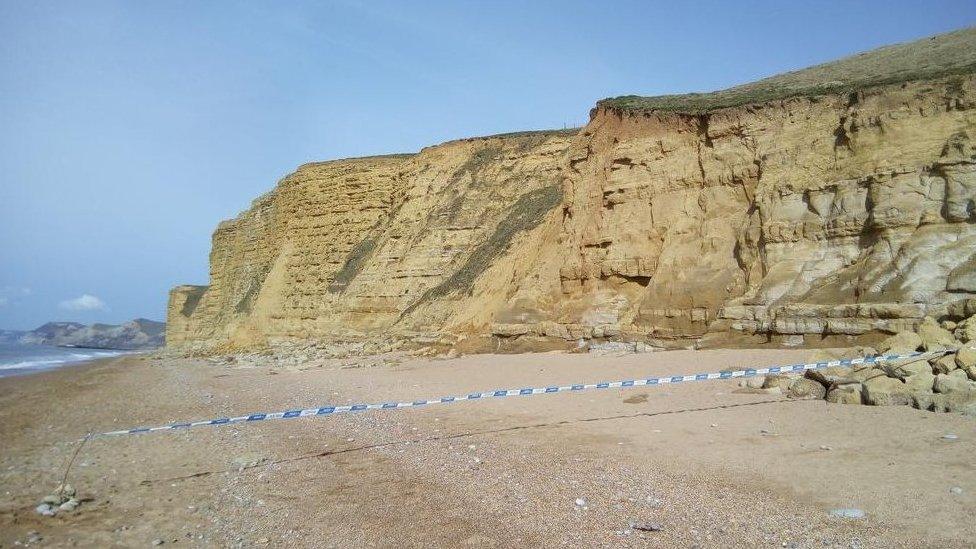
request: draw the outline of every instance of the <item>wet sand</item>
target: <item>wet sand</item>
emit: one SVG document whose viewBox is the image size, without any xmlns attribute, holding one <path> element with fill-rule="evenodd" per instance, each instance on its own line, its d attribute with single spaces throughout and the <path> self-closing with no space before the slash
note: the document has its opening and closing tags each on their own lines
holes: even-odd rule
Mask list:
<svg viewBox="0 0 976 549">
<path fill-rule="evenodd" d="M 43 546 L 149 547 L 155 539 L 174 546 L 294 547 L 439 546 L 772 547 L 975 547 L 976 540 L 976 421 L 957 415 L 941 415 L 905 407 L 885 408 L 786 400 L 782 395 L 738 394 L 735 380 L 486 400 L 420 408 L 225 426 L 91 440 L 80 452 L 69 479 L 85 500 L 78 510 L 49 518 L 33 512 L 42 497 L 56 488 L 68 459 L 85 432 L 331 404 L 410 400 L 492 389 L 612 380 L 795 362 L 807 358 L 803 350 L 714 350 L 604 356 L 577 354 L 474 355 L 448 360 L 407 358 L 392 364 L 373 359 L 316 361 L 293 369 L 270 364 L 248 368 L 196 359 L 124 357 L 32 375 L 0 379 L 0 547 L 12 547 L 36 530 Z M 844 507 L 862 508 L 868 515 L 860 520 L 831 518 L 827 511 Z M 642 532 L 629 524 L 659 524 L 660 531 Z"/>
</svg>

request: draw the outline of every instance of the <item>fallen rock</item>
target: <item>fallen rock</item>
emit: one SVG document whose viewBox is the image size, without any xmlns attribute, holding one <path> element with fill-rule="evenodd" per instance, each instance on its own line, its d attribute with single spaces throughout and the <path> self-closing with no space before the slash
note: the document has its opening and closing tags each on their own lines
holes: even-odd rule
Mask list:
<svg viewBox="0 0 976 549">
<path fill-rule="evenodd" d="M 794 379 L 791 377 L 783 375 L 772 374 L 765 377 L 762 387 L 764 389 L 770 389 L 777 388 L 781 390 L 784 394 L 788 394 L 789 388 Z"/>
<path fill-rule="evenodd" d="M 930 391 L 928 392 L 920 391 L 912 394 L 913 406 L 921 410 L 933 410 L 935 402 L 940 396 L 935 394 Z"/>
<path fill-rule="evenodd" d="M 944 394 L 969 392 L 973 390 L 973 386 L 964 370 L 957 369 L 947 374 L 940 374 L 935 376 L 934 385 L 935 392 Z"/>
<path fill-rule="evenodd" d="M 852 380 L 852 368 L 848 367 L 834 366 L 821 369 L 807 370 L 804 375 L 808 378 L 818 382 L 825 386 L 829 387 L 833 384 Z"/>
<path fill-rule="evenodd" d="M 923 344 L 922 338 L 914 332 L 908 331 L 904 331 L 896 334 L 883 341 L 878 347 L 878 351 L 883 354 L 907 354 L 917 351 Z"/>
<path fill-rule="evenodd" d="M 904 380 L 907 388 L 912 392 L 931 392 L 933 388 L 935 379 L 936 376 L 930 371 L 926 370 L 926 371 L 909 376 Z M 927 363 L 924 364 L 928 367 Z"/>
<path fill-rule="evenodd" d="M 851 372 L 851 378 L 862 383 L 878 377 L 888 377 L 884 370 L 876 366 L 865 366 L 860 368 L 853 368 Z"/>
<path fill-rule="evenodd" d="M 954 337 L 964 343 L 976 342 L 976 316 L 971 316 L 971 317 L 959 323 L 954 331 Z"/>
<path fill-rule="evenodd" d="M 881 406 L 904 405 L 911 405 L 913 402 L 909 388 L 900 380 L 884 376 L 870 379 L 863 384 L 864 403 Z"/>
<path fill-rule="evenodd" d="M 863 388 L 861 383 L 855 382 L 838 385 L 831 389 L 826 395 L 827 402 L 842 404 L 862 404 L 862 394 Z"/>
<path fill-rule="evenodd" d="M 786 393 L 789 398 L 798 399 L 823 399 L 826 393 L 826 388 L 820 383 L 811 379 L 801 377 L 791 381 L 789 385 Z"/>
<path fill-rule="evenodd" d="M 966 346 L 959 349 L 952 358 L 957 367 L 968 371 L 976 366 L 976 347 L 970 346 Z"/>
<path fill-rule="evenodd" d="M 954 355 L 945 355 L 943 356 L 934 358 L 929 361 L 930 366 L 931 366 L 934 374 L 944 374 L 950 372 L 958 367 Z"/>
<path fill-rule="evenodd" d="M 927 351 L 935 351 L 950 348 L 955 346 L 956 342 L 953 334 L 941 327 L 934 318 L 927 316 L 918 327 L 917 334 L 922 341 L 922 347 Z"/>
<path fill-rule="evenodd" d="M 74 511 L 80 504 L 79 500 L 75 499 L 76 498 L 72 498 L 67 501 L 63 503 L 59 506 L 59 511 L 68 511 L 66 512 Z"/>
<path fill-rule="evenodd" d="M 752 389 L 760 389 L 764 387 L 765 380 L 766 380 L 765 376 L 754 376 L 752 377 L 748 377 L 740 380 L 738 385 L 740 387 Z"/>
<path fill-rule="evenodd" d="M 882 363 L 881 368 L 887 376 L 897 378 L 903 380 L 909 377 L 924 373 L 932 374 L 932 369 L 927 359 L 921 359 L 908 362 L 895 361 Z"/>
</svg>

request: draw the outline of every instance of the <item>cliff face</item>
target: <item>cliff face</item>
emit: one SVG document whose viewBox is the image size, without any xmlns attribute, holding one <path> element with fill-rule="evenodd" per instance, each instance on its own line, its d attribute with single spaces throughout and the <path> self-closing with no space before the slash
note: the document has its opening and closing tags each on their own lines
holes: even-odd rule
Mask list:
<svg viewBox="0 0 976 549">
<path fill-rule="evenodd" d="M 572 336 L 612 334 L 640 338 L 698 338 L 706 333 L 848 335 L 890 332 L 913 327 L 926 313 L 939 315 L 939 306 L 976 293 L 976 214 L 976 156 L 971 139 L 976 124 L 973 77 L 878 87 L 851 94 L 791 99 L 700 114 L 656 113 L 634 114 L 601 107 L 570 149 L 558 238 L 564 244 L 539 270 L 550 274 L 558 264 L 559 291 L 553 291 L 544 315 L 567 325 Z M 539 294 L 534 282 L 521 282 L 515 296 Z M 495 330 L 542 332 L 540 328 L 503 326 Z"/>
<path fill-rule="evenodd" d="M 561 198 L 558 176 L 572 132 L 529 132 L 522 134 L 457 141 L 426 149 L 416 155 L 343 160 L 302 166 L 235 220 L 222 223 L 213 236 L 210 286 L 180 286 L 170 294 L 168 342 L 176 346 L 197 342 L 234 347 L 262 345 L 277 338 L 304 338 L 358 339 L 374 333 L 399 333 L 406 337 L 435 338 L 447 322 L 462 319 L 475 281 L 503 255 L 521 234 L 537 225 Z"/>
<path fill-rule="evenodd" d="M 945 70 L 898 82 L 883 79 L 854 89 L 838 86 L 799 93 L 761 94 L 763 102 L 747 103 L 757 88 L 721 97 L 728 106 L 694 109 L 671 98 L 634 109 L 635 98 L 602 102 L 579 133 L 534 133 L 450 142 L 410 156 L 359 159 L 302 166 L 235 220 L 223 223 L 214 234 L 210 287 L 179 286 L 171 293 L 167 338 L 170 345 L 202 344 L 229 347 L 261 346 L 278 338 L 330 340 L 384 338 L 490 346 L 567 344 L 582 339 L 685 343 L 737 338 L 755 342 L 785 340 L 792 344 L 873 338 L 915 326 L 924 315 L 948 316 L 947 304 L 976 295 L 976 78 L 965 63 L 962 70 Z M 868 54 L 836 64 L 852 74 L 873 58 Z M 974 45 L 972 31 L 951 44 Z M 775 90 L 795 90 L 777 76 Z M 827 64 L 816 74 L 842 74 Z"/>
</svg>

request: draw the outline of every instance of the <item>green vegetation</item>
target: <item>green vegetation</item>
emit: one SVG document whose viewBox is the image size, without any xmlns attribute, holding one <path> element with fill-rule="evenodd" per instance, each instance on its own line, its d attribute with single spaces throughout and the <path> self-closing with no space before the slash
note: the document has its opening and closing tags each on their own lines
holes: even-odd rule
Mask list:
<svg viewBox="0 0 976 549">
<path fill-rule="evenodd" d="M 644 112 L 657 111 L 696 114 L 718 109 L 799 97 L 810 97 L 831 94 L 847 94 L 870 87 L 976 73 L 976 28 L 969 28 L 908 43 L 892 45 L 838 60 L 716 92 L 646 97 L 632 95 L 606 99 L 598 102 L 598 107 L 612 108 L 627 112 Z"/>
<path fill-rule="evenodd" d="M 471 292 L 476 279 L 489 268 L 492 263 L 508 249 L 513 239 L 518 233 L 530 230 L 540 224 L 547 213 L 562 201 L 562 188 L 558 185 L 552 185 L 525 194 L 514 203 L 490 236 L 473 250 L 465 263 L 453 274 L 440 284 L 428 290 L 401 314 L 401 319 L 422 304 L 454 293 Z"/>
</svg>

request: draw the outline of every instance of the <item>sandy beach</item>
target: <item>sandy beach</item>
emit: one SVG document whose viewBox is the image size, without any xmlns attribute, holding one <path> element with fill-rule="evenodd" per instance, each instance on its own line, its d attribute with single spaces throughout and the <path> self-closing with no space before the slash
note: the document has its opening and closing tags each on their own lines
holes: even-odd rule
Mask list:
<svg viewBox="0 0 976 549">
<path fill-rule="evenodd" d="M 319 405 L 424 398 L 491 389 L 601 381 L 803 361 L 809 352 L 777 350 L 714 350 L 604 356 L 580 354 L 473 355 L 448 360 L 399 357 L 322 360 L 287 368 L 270 364 L 248 367 L 198 359 L 123 357 L 32 375 L 0 379 L 0 486 L 0 547 L 28 545 L 98 547 L 180 546 L 287 547 L 417 546 L 790 547 L 973 547 L 976 539 L 976 423 L 966 417 L 910 409 L 841 405 L 738 392 L 735 380 L 478 401 L 418 408 L 94 439 L 80 451 L 69 479 L 84 502 L 77 510 L 43 518 L 33 508 L 59 484 L 66 462 L 86 432 Z M 830 517 L 830 509 L 857 508 L 867 513 L 861 520 Z"/>
</svg>

